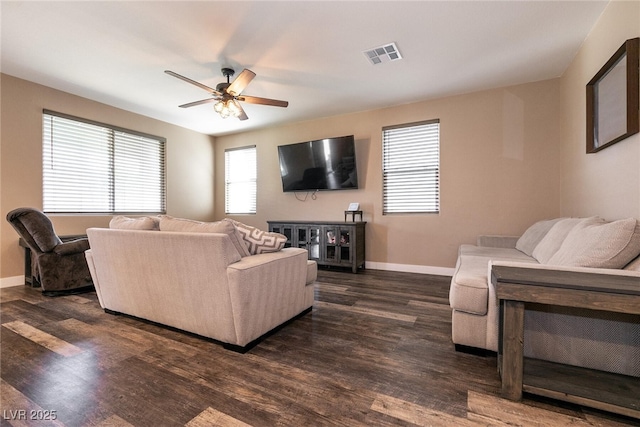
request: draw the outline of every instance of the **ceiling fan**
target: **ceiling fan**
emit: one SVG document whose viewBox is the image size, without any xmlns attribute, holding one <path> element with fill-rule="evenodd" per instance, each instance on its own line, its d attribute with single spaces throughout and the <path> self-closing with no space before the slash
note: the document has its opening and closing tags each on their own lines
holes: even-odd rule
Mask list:
<svg viewBox="0 0 640 427">
<path fill-rule="evenodd" d="M 188 78 L 169 70 L 165 70 L 166 74 L 173 76 L 198 87 L 210 93 L 213 97 L 184 104 L 178 107 L 186 108 L 207 103 L 214 103 L 214 110 L 220 114 L 223 118 L 234 116 L 241 120 L 246 120 L 248 117 L 239 102 L 240 101 L 249 103 L 282 107 L 288 107 L 288 102 L 284 101 L 245 95 L 240 95 L 257 74 L 245 68 L 231 84 L 229 78 L 235 74 L 234 68 L 222 68 L 222 74 L 227 78 L 227 82 L 219 83 L 215 89 Z"/>
</svg>

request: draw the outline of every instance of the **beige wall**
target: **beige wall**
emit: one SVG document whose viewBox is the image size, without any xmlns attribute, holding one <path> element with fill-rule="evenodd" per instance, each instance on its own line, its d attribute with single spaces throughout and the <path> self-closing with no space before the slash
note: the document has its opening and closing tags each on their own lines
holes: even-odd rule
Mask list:
<svg viewBox="0 0 640 427">
<path fill-rule="evenodd" d="M 462 243 L 474 243 L 477 235 L 484 233 L 519 234 L 535 220 L 557 216 L 560 208 L 559 187 L 559 80 L 540 82 L 378 110 L 327 118 L 274 128 L 216 138 L 216 218 L 224 218 L 224 150 L 228 148 L 256 144 L 258 156 L 258 199 L 256 215 L 234 218 L 258 227 L 266 227 L 266 220 L 343 220 L 343 212 L 350 202 L 360 202 L 367 223 L 367 264 L 375 268 L 445 273 L 454 266 L 458 247 Z M 441 214 L 413 215 L 382 215 L 381 130 L 383 126 L 438 118 L 441 124 Z M 277 153 L 278 145 L 347 134 L 355 134 L 360 189 L 317 193 L 317 197 L 299 201 L 293 193 L 283 193 L 279 173 Z M 302 199 L 306 193 L 297 193 Z"/>
<path fill-rule="evenodd" d="M 640 218 L 640 134 L 636 134 L 597 153 L 586 155 L 586 111 L 585 86 L 612 55 L 626 40 L 640 36 L 640 1 L 613 1 L 608 6 L 596 25 L 584 42 L 582 48 L 561 80 L 561 86 L 563 103 L 562 154 L 562 214 L 569 216 L 585 216 L 598 215 L 610 220 L 626 217 Z"/>
<path fill-rule="evenodd" d="M 16 206 L 41 206 L 41 111 L 45 108 L 167 137 L 168 213 L 203 220 L 224 218 L 224 149 L 255 144 L 258 150 L 258 214 L 234 218 L 259 227 L 266 227 L 266 220 L 342 220 L 345 207 L 354 200 L 361 203 L 367 225 L 367 262 L 370 267 L 429 272 L 446 272 L 453 267 L 459 243 L 473 243 L 478 233 L 519 234 L 535 220 L 562 215 L 578 216 L 597 215 L 610 219 L 632 216 L 640 218 L 640 135 L 635 135 L 596 154 L 585 155 L 585 85 L 624 41 L 640 35 L 640 2 L 612 1 L 563 76 L 557 79 L 329 118 L 216 138 L 214 153 L 209 137 L 4 75 L 1 80 L 0 210 L 3 217 Z M 441 213 L 437 215 L 381 215 L 381 127 L 436 118 L 441 119 Z M 297 200 L 294 194 L 282 192 L 277 159 L 277 145 L 346 134 L 355 134 L 361 190 L 318 193 L 316 199 Z M 22 259 L 15 233 L 3 219 L 0 228 L 0 278 L 20 276 Z M 78 233 L 90 226 L 107 224 L 108 217 L 76 216 L 53 216 L 54 223 L 60 234 Z"/>
<path fill-rule="evenodd" d="M 208 220 L 213 219 L 213 170 L 214 154 L 212 137 L 72 95 L 6 75 L 1 74 L 0 87 L 1 91 L 0 176 L 0 254 L 0 278 L 4 279 L 2 285 L 15 282 L 23 272 L 23 251 L 17 244 L 18 236 L 5 218 L 7 213 L 14 208 L 26 206 L 42 208 L 42 110 L 47 109 L 159 136 L 166 137 L 167 212 L 172 215 Z M 84 233 L 87 228 L 93 226 L 106 226 L 111 216 L 75 216 L 53 215 L 52 220 L 58 234 L 73 234 Z"/>
</svg>

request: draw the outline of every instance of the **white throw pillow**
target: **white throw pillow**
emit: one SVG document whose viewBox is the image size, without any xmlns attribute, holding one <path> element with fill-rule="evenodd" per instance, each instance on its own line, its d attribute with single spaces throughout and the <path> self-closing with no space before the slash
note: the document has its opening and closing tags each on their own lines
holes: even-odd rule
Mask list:
<svg viewBox="0 0 640 427">
<path fill-rule="evenodd" d="M 209 233 L 221 233 L 229 235 L 234 246 L 243 258 L 250 255 L 240 235 L 234 226 L 226 221 L 208 222 L 204 222 L 181 218 L 176 218 L 167 215 L 160 217 L 160 231 L 188 232 Z"/>
<path fill-rule="evenodd" d="M 225 219 L 233 224 L 242 236 L 244 242 L 250 254 L 254 255 L 262 253 L 276 252 L 281 250 L 284 246 L 287 240 L 287 237 L 279 233 L 267 232 L 231 219 Z"/>
<path fill-rule="evenodd" d="M 517 241 L 516 244 L 516 248 L 527 255 L 533 256 L 533 252 L 542 239 L 544 238 L 553 226 L 559 221 L 566 218 L 557 218 L 555 219 L 538 221 L 527 229 Z"/>
<path fill-rule="evenodd" d="M 635 218 L 630 218 L 609 222 L 597 217 L 594 221 L 580 223 L 570 231 L 560 248 L 549 260 L 549 264 L 567 266 L 621 269 L 640 253 L 640 226 Z"/>
<path fill-rule="evenodd" d="M 581 222 L 590 219 L 578 218 L 565 218 L 556 222 L 533 250 L 532 255 L 540 264 L 547 264 L 549 260 L 557 251 L 568 234 L 575 226 Z"/>
<path fill-rule="evenodd" d="M 144 217 L 134 218 L 118 215 L 111 219 L 109 224 L 109 228 L 116 229 L 143 230 L 159 230 L 159 221 L 158 217 Z"/>
</svg>

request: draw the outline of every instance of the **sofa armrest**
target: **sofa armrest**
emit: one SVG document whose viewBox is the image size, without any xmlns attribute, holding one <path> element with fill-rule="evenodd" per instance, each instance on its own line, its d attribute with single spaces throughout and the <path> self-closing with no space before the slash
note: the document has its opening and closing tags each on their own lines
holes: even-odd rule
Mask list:
<svg viewBox="0 0 640 427">
<path fill-rule="evenodd" d="M 230 296 L 237 337 L 237 345 L 244 346 L 268 331 L 297 315 L 312 305 L 314 300 L 307 300 L 307 268 L 308 254 L 306 250 L 298 248 L 286 248 L 277 252 L 260 254 L 242 258 L 239 262 L 229 265 L 227 269 Z"/>
<path fill-rule="evenodd" d="M 485 247 L 506 248 L 515 248 L 518 240 L 519 236 L 488 235 L 487 235 L 480 235 L 477 239 L 477 246 Z"/>
</svg>

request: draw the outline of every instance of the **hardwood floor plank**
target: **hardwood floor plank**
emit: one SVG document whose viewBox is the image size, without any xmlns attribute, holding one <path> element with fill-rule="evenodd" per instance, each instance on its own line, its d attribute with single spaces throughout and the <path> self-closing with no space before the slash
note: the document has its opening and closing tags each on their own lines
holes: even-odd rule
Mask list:
<svg viewBox="0 0 640 427">
<path fill-rule="evenodd" d="M 583 418 L 561 414 L 544 409 L 531 406 L 494 396 L 472 391 L 468 392 L 468 406 L 470 414 L 478 414 L 484 418 L 496 420 L 515 426 L 525 426 L 535 424 L 536 426 L 545 427 L 554 427 L 560 425 L 583 426 L 594 426 Z"/>
<path fill-rule="evenodd" d="M 82 353 L 82 349 L 60 339 L 41 330 L 20 321 L 12 321 L 14 322 L 4 323 L 2 326 L 54 352 L 66 357 L 70 357 Z"/>
<path fill-rule="evenodd" d="M 397 320 L 403 322 L 414 323 L 417 317 L 400 314 L 392 312 L 359 307 L 357 306 L 347 306 L 319 301 L 319 302 L 314 303 L 314 307 L 320 309 L 324 309 L 328 308 L 336 310 L 348 311 L 348 312 L 380 317 L 388 319 Z"/>
<path fill-rule="evenodd" d="M 456 352 L 451 341 L 451 315 L 448 300 L 450 278 L 417 274 L 364 270 L 357 273 L 321 269 L 316 287 L 313 311 L 278 330 L 243 355 L 226 350 L 218 343 L 132 317 L 107 314 L 101 309 L 95 292 L 56 298 L 44 297 L 39 289 L 22 286 L 0 289 L 1 322 L 9 327 L 0 327 L 0 377 L 3 383 L 3 394 L 12 405 L 58 411 L 57 426 L 174 426 L 240 423 L 256 427 L 287 426 L 339 426 L 396 427 L 422 425 L 511 425 L 525 422 L 527 414 L 558 425 L 568 422 L 580 425 L 634 425 L 634 420 L 556 401 L 527 398 L 521 402 L 500 401 L 500 385 L 495 355 L 481 356 Z M 65 357 L 36 342 L 23 325 L 38 337 L 47 336 L 82 350 L 78 354 Z M 0 425 L 15 425 L 0 419 Z"/>
<path fill-rule="evenodd" d="M 2 323 L 7 322 L 9 318 L 16 321 L 20 321 L 34 326 L 62 320 L 72 317 L 58 312 L 49 310 L 38 305 L 27 301 L 23 298 L 0 304 L 0 310 L 2 313 Z M 41 301 L 35 300 L 39 303 Z"/>
<path fill-rule="evenodd" d="M 221 425 L 219 426 L 236 427 L 251 427 L 251 425 L 238 420 L 223 413 L 213 408 L 208 408 L 186 424 L 186 427 L 207 427 Z"/>
<path fill-rule="evenodd" d="M 5 381 L 0 378 L 0 397 L 2 416 L 2 420 L 8 422 L 15 427 L 31 426 L 37 423 L 38 426 L 49 427 L 64 427 L 64 424 L 56 420 L 57 416 L 55 413 L 47 412 L 41 407 L 32 401 L 19 391 Z M 46 417 L 50 419 L 42 419 Z"/>
<path fill-rule="evenodd" d="M 417 426 L 430 426 L 437 427 L 460 426 L 479 426 L 476 422 L 471 421 L 464 418 L 453 416 L 443 412 L 437 411 L 409 402 L 389 396 L 383 395 L 378 395 L 371 407 L 375 411 L 409 422 Z"/>
<path fill-rule="evenodd" d="M 108 418 L 96 424 L 95 423 L 95 427 L 134 427 L 134 426 L 123 419 L 116 415 L 113 415 Z"/>
</svg>

